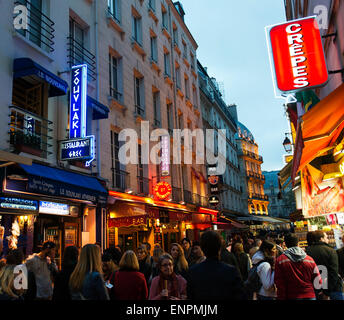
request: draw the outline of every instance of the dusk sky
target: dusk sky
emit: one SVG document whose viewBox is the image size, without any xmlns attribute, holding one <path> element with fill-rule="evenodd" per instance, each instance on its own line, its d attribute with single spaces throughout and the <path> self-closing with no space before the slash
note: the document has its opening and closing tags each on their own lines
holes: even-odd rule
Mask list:
<svg viewBox="0 0 344 320">
<path fill-rule="evenodd" d="M 213 0 L 210 5 L 209 0 L 181 0 L 185 13 L 185 21 L 190 31 L 194 37 L 199 47 L 197 51 L 198 59 L 204 67 L 208 67 L 208 74 L 224 85 L 225 99 L 226 104 L 237 103 L 239 120 L 250 130 L 259 146 L 259 152 L 263 157 L 262 171 L 279 170 L 284 166 L 283 157 L 285 153 L 282 143 L 285 137 L 285 132 L 289 132 L 288 123 L 283 106 L 283 100 L 275 98 L 266 42 L 265 26 L 286 22 L 283 0 L 266 0 L 262 1 L 254 0 L 237 1 L 231 0 Z"/>
</svg>

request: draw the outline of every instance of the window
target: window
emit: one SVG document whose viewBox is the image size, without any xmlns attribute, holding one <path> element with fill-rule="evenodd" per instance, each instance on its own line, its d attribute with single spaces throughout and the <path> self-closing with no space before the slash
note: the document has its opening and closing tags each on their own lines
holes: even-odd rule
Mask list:
<svg viewBox="0 0 344 320">
<path fill-rule="evenodd" d="M 186 98 L 189 99 L 190 95 L 189 80 L 186 76 L 184 79 L 185 89 Z"/>
<path fill-rule="evenodd" d="M 138 193 L 149 195 L 149 179 L 147 178 L 148 174 L 148 165 L 146 164 L 142 164 L 142 148 L 140 144 L 138 146 L 138 170 L 137 174 L 138 182 Z"/>
<path fill-rule="evenodd" d="M 192 52 L 190 52 L 191 67 L 193 71 L 194 69 L 195 71 L 195 58 Z"/>
<path fill-rule="evenodd" d="M 187 59 L 187 46 L 185 42 L 184 41 L 183 39 L 183 58 L 186 59 Z"/>
<path fill-rule="evenodd" d="M 177 46 L 179 45 L 178 30 L 179 29 L 175 28 L 173 30 L 173 43 L 177 45 Z"/>
<path fill-rule="evenodd" d="M 157 41 L 157 37 L 152 37 L 150 38 L 151 44 L 151 60 L 157 63 L 158 61 L 158 54 Z"/>
<path fill-rule="evenodd" d="M 109 70 L 110 96 L 114 98 L 119 101 L 122 101 L 122 94 L 120 89 L 121 81 L 121 64 L 122 62 L 120 58 L 115 57 L 110 54 L 109 55 Z"/>
<path fill-rule="evenodd" d="M 145 115 L 144 96 L 144 78 L 139 78 L 135 76 L 134 78 L 135 98 L 135 110 L 137 115 L 143 116 Z"/>
<path fill-rule="evenodd" d="M 72 55 L 72 65 L 75 65 L 84 63 L 84 50 L 83 50 L 85 46 L 85 32 L 83 28 L 76 21 L 72 19 L 71 18 L 69 23 L 70 31 L 70 37 L 72 38 L 73 44 L 73 49 L 71 53 Z"/>
<path fill-rule="evenodd" d="M 193 87 L 193 102 L 194 106 L 198 106 L 197 91 L 196 87 Z"/>
<path fill-rule="evenodd" d="M 162 6 L 162 22 L 163 28 L 166 28 L 164 29 L 169 30 L 168 25 L 168 14 L 166 9 Z"/>
<path fill-rule="evenodd" d="M 167 104 L 167 114 L 168 126 L 168 130 L 170 134 L 172 134 L 173 126 L 174 128 L 173 121 L 172 104 Z"/>
<path fill-rule="evenodd" d="M 160 93 L 159 91 L 155 91 L 154 93 L 153 91 L 153 99 L 154 117 L 154 125 L 159 127 L 161 126 L 161 122 L 160 105 Z"/>
<path fill-rule="evenodd" d="M 164 61 L 165 75 L 166 75 L 170 77 L 171 77 L 171 69 L 170 58 L 170 54 L 169 52 L 165 52 L 164 55 Z"/>
<path fill-rule="evenodd" d="M 141 17 L 136 16 L 132 16 L 132 39 L 142 46 L 142 21 Z"/>
<path fill-rule="evenodd" d="M 181 89 L 181 78 L 180 71 L 180 67 L 176 67 L 176 85 L 178 89 Z"/>
<path fill-rule="evenodd" d="M 111 138 L 111 150 L 112 168 L 111 166 L 112 172 L 112 187 L 114 188 L 118 188 L 124 191 L 128 187 L 127 182 L 128 173 L 126 172 L 125 171 L 125 165 L 122 164 L 119 160 L 119 152 L 121 145 L 125 142 L 119 141 L 118 137 L 118 133 L 111 131 L 110 130 Z"/>
<path fill-rule="evenodd" d="M 108 0 L 108 11 L 115 20 L 119 23 L 121 22 L 120 1 L 121 0 Z"/>
<path fill-rule="evenodd" d="M 178 117 L 178 121 L 179 129 L 183 130 L 184 128 L 183 114 L 179 114 Z"/>
<path fill-rule="evenodd" d="M 156 8 L 155 0 L 149 0 L 149 8 L 153 11 L 155 12 Z"/>
</svg>

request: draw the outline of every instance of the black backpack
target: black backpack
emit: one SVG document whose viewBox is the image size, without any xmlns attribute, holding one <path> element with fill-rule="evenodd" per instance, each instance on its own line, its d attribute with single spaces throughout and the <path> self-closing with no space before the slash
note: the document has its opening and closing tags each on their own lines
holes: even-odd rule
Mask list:
<svg viewBox="0 0 344 320">
<path fill-rule="evenodd" d="M 267 261 L 263 260 L 256 264 L 249 270 L 247 279 L 244 283 L 244 285 L 247 291 L 250 293 L 258 292 L 261 288 L 262 287 L 262 283 L 260 278 L 257 272 L 257 269 L 260 264 Z"/>
</svg>

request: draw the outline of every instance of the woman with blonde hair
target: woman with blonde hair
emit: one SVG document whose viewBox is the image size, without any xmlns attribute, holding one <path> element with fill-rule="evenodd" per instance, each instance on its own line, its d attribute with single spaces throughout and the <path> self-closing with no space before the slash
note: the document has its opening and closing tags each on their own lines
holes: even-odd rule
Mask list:
<svg viewBox="0 0 344 320">
<path fill-rule="evenodd" d="M 171 255 L 173 259 L 174 263 L 174 273 L 179 274 L 185 278 L 188 270 L 188 263 L 185 257 L 183 247 L 177 243 L 173 243 L 171 246 Z"/>
<path fill-rule="evenodd" d="M 0 274 L 0 301 L 3 300 L 20 300 L 21 298 L 19 294 L 16 291 L 14 287 L 15 267 L 15 265 L 6 265 L 1 269 Z"/>
<path fill-rule="evenodd" d="M 119 270 L 115 273 L 114 290 L 114 295 L 116 300 L 146 300 L 148 296 L 148 290 L 146 281 L 145 277 L 143 273 L 139 272 L 139 264 L 136 254 L 131 250 L 127 250 L 124 254 L 121 259 L 119 265 Z"/>
<path fill-rule="evenodd" d="M 91 244 L 86 244 L 82 249 L 80 255 L 79 260 L 70 278 L 69 283 L 71 294 L 72 300 L 109 300 L 109 297 L 102 274 L 102 266 L 100 249 L 97 245 Z"/>
</svg>

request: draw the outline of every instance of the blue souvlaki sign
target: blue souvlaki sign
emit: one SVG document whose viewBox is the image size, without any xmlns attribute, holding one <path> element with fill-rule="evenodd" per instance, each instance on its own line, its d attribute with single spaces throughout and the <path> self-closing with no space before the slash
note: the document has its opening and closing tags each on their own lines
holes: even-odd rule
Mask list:
<svg viewBox="0 0 344 320">
<path fill-rule="evenodd" d="M 62 161 L 68 160 L 88 160 L 94 158 L 94 136 L 84 138 L 62 141 L 61 144 L 61 149 L 60 147 L 61 153 L 60 157 Z"/>
<path fill-rule="evenodd" d="M 86 136 L 86 127 L 87 121 L 86 117 L 87 111 L 87 64 L 82 64 L 84 65 L 72 66 L 71 86 L 70 99 L 69 140 L 63 141 L 60 142 L 60 158 L 62 161 L 71 160 L 86 160 L 86 166 L 90 166 L 91 162 L 95 159 L 95 155 L 94 136 Z"/>
</svg>

